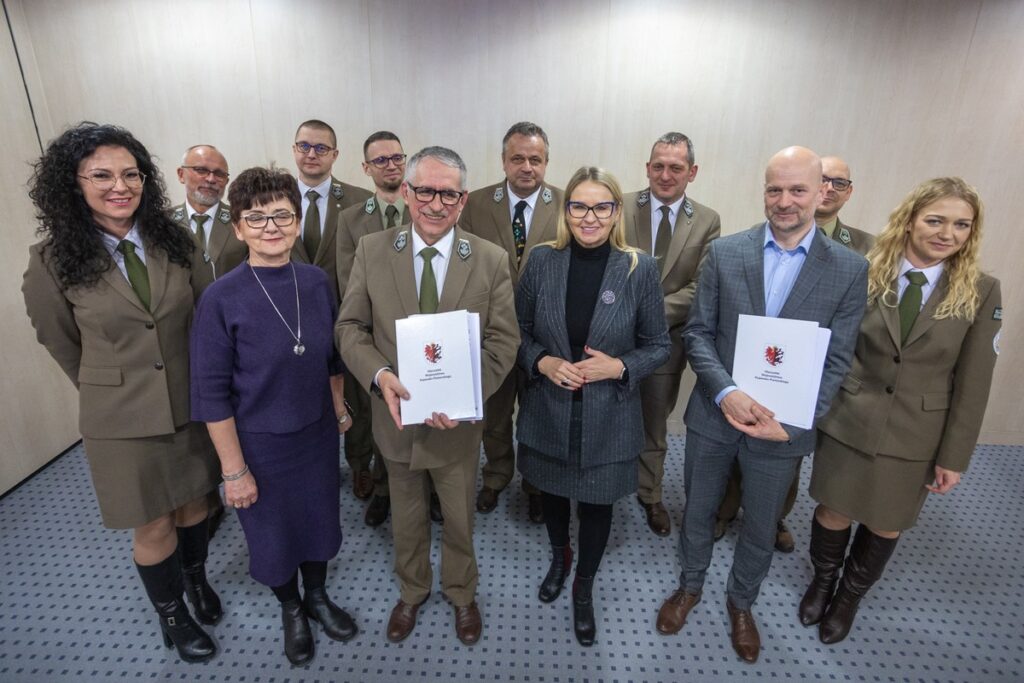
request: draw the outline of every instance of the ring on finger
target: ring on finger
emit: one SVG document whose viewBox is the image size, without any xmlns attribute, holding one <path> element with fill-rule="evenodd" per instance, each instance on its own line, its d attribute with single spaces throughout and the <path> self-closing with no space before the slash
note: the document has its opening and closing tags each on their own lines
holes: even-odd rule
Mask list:
<svg viewBox="0 0 1024 683">
<path fill-rule="evenodd" d="M 561 381 L 560 379 L 560 384 L 565 387 L 569 387 L 570 386 L 570 382 L 568 380 L 564 379 L 562 379 Z"/>
</svg>

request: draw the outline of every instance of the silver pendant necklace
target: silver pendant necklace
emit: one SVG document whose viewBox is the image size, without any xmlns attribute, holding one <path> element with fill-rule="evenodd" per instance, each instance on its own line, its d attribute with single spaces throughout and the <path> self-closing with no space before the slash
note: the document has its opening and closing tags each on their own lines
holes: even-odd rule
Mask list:
<svg viewBox="0 0 1024 683">
<path fill-rule="evenodd" d="M 300 356 L 304 353 L 305 347 L 301 341 L 301 312 L 297 279 L 293 264 L 289 264 L 292 270 L 293 282 L 295 287 L 297 318 L 297 329 L 293 332 L 291 328 L 270 296 L 257 274 L 255 268 L 250 264 L 250 269 L 261 289 L 269 302 L 290 334 L 296 342 L 293 348 L 294 355 Z"/>
</svg>

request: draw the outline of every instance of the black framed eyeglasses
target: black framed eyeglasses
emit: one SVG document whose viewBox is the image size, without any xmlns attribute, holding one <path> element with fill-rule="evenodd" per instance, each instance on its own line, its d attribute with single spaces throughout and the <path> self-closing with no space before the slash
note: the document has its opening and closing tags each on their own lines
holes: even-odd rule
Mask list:
<svg viewBox="0 0 1024 683">
<path fill-rule="evenodd" d="M 115 175 L 109 171 L 99 170 L 94 171 L 86 175 L 79 175 L 78 177 L 85 179 L 98 189 L 104 191 L 112 189 L 117 183 L 118 179 L 122 180 L 126 187 L 133 189 L 139 189 L 144 183 L 147 176 L 137 169 L 130 169 L 122 172 L 120 175 Z"/>
<path fill-rule="evenodd" d="M 566 209 L 569 215 L 578 219 L 584 219 L 589 212 L 593 212 L 595 218 L 602 220 L 610 218 L 613 214 L 618 204 L 614 201 L 606 202 L 601 202 L 592 206 L 580 202 L 570 201 L 566 203 Z"/>
<path fill-rule="evenodd" d="M 390 155 L 384 155 L 368 160 L 367 162 L 378 168 L 386 168 L 389 163 L 393 163 L 396 167 L 404 165 L 407 155 L 403 153 Z"/>
<path fill-rule="evenodd" d="M 290 225 L 294 222 L 296 216 L 295 212 L 279 211 L 269 215 L 254 213 L 243 216 L 244 220 L 249 227 L 256 229 L 265 229 L 269 221 L 273 221 L 274 225 L 278 227 L 286 227 Z"/>
<path fill-rule="evenodd" d="M 205 178 L 212 175 L 219 181 L 226 181 L 229 177 L 229 173 L 218 169 L 212 169 L 202 166 L 195 166 L 183 165 L 182 168 L 189 169 L 199 176 Z"/>
<path fill-rule="evenodd" d="M 303 141 L 298 141 L 294 143 L 294 148 L 303 154 L 307 154 L 312 149 L 317 156 L 324 156 L 336 148 L 323 144 L 313 144 Z"/>
<path fill-rule="evenodd" d="M 453 190 L 440 190 L 433 188 L 422 186 L 417 187 L 410 184 L 408 186 L 413 192 L 416 199 L 423 203 L 428 203 L 432 202 L 435 196 L 440 196 L 441 204 L 451 206 L 458 204 L 465 192 Z"/>
<path fill-rule="evenodd" d="M 841 178 L 831 177 L 823 175 L 821 180 L 825 184 L 831 184 L 834 189 L 838 191 L 843 191 L 852 186 L 852 181 L 847 179 Z"/>
</svg>

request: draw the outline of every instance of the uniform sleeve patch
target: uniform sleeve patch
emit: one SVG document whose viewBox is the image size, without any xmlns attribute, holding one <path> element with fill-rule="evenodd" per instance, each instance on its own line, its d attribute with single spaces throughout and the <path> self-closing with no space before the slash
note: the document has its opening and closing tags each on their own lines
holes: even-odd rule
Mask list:
<svg viewBox="0 0 1024 683">
<path fill-rule="evenodd" d="M 1002 308 L 1003 307 L 999 306 L 994 308 L 993 313 L 993 320 L 1003 320 Z"/>
</svg>

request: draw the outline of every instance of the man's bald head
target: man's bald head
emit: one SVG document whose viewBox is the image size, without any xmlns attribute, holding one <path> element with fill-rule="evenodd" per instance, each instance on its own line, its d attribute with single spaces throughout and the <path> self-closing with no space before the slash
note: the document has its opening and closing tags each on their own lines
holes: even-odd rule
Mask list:
<svg viewBox="0 0 1024 683">
<path fill-rule="evenodd" d="M 837 217 L 839 212 L 851 196 L 853 191 L 850 168 L 844 160 L 836 156 L 827 156 L 822 158 L 823 178 L 827 178 L 824 197 L 822 202 L 815 213 L 816 222 L 820 225 L 827 223 Z"/>
<path fill-rule="evenodd" d="M 766 167 L 764 193 L 765 213 L 776 240 L 785 248 L 794 248 L 814 224 L 814 213 L 821 202 L 824 192 L 822 181 L 822 162 L 816 153 L 805 147 L 794 146 L 785 148 L 771 157 Z"/>
<path fill-rule="evenodd" d="M 212 145 L 201 144 L 188 148 L 183 156 L 182 164 L 177 171 L 178 180 L 185 186 L 188 203 L 197 211 L 204 212 L 222 199 L 228 180 L 228 166 L 225 157 Z"/>
</svg>

